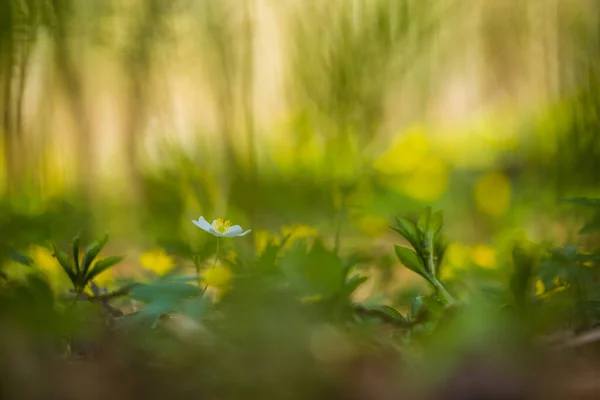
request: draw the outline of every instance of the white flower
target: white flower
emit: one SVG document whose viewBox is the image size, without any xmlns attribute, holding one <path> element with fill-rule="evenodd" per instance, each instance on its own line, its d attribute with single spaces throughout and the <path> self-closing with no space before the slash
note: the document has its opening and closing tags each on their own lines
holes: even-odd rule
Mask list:
<svg viewBox="0 0 600 400">
<path fill-rule="evenodd" d="M 221 218 L 214 220 L 210 225 L 202 216 L 197 220 L 192 221 L 195 225 L 199 227 L 205 231 L 214 235 L 218 237 L 233 237 L 244 236 L 252 231 L 249 229 L 243 232 L 241 226 L 237 225 L 231 226 L 230 221 L 225 221 Z"/>
</svg>

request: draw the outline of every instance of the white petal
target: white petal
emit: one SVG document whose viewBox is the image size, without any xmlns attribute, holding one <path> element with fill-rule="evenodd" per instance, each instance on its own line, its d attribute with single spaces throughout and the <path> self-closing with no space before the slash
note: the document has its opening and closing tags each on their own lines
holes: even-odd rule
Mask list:
<svg viewBox="0 0 600 400">
<path fill-rule="evenodd" d="M 204 217 L 201 216 L 197 221 L 192 221 L 195 225 L 208 232 L 210 232 L 212 227 L 211 226 L 204 218 Z"/>
<path fill-rule="evenodd" d="M 237 225 L 235 225 L 228 228 L 228 229 L 224 234 L 224 236 L 228 237 L 232 237 L 237 236 L 242 232 L 242 230 L 241 226 Z"/>
<path fill-rule="evenodd" d="M 244 232 L 239 234 L 238 236 L 244 236 L 251 232 L 251 229 L 249 229 Z"/>
</svg>

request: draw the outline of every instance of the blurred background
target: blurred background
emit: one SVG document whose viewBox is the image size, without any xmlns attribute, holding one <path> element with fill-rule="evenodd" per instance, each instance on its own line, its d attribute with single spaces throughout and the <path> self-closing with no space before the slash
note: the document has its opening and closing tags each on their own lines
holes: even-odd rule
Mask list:
<svg viewBox="0 0 600 400">
<path fill-rule="evenodd" d="M 566 356 L 547 363 L 525 339 L 566 330 L 574 334 L 600 326 L 600 253 L 589 253 L 600 245 L 598 200 L 579 200 L 586 208 L 563 202 L 564 198 L 600 197 L 600 1 L 591 0 L 0 0 L 0 394 L 15 398 L 107 398 L 108 380 L 131 391 L 116 398 L 198 398 L 197 393 L 208 393 L 206 398 L 396 398 L 386 390 L 401 385 L 394 370 L 401 363 L 410 382 L 441 389 L 439 398 L 515 398 L 500 389 L 529 379 L 560 399 L 565 371 L 578 379 L 572 386 L 598 399 L 598 370 Z M 396 217 L 416 218 L 427 207 L 443 211 L 445 254 L 434 244 L 442 268 L 435 270 L 431 240 L 427 247 L 433 286 L 398 261 L 393 245 L 409 243 L 391 229 Z M 109 231 L 111 240 L 98 256 L 127 255 L 123 262 L 93 277 L 94 286 L 68 277 L 57 259 L 67 247 L 77 269 L 81 254 L 68 244 L 81 231 L 82 247 Z M 216 239 L 190 222 L 199 217 L 227 219 L 253 232 L 242 238 L 224 240 L 220 254 Z M 225 294 L 233 278 L 235 289 L 212 301 L 199 289 L 209 270 Z M 560 338 L 556 342 L 570 348 L 597 347 L 597 337 Z M 332 380 L 345 395 L 316 397 L 312 389 Z M 480 374 L 495 397 L 470 397 Z M 105 297 L 136 281 L 138 293 L 121 292 L 111 307 Z M 64 378 L 73 394 L 48 395 Z M 458 302 L 437 298 L 434 292 L 445 285 Z M 195 269 L 192 286 L 175 273 Z M 599 353 L 585 349 L 596 368 Z M 304 240 L 316 244 L 308 250 L 298 244 Z M 91 353 L 101 362 L 82 362 Z M 526 249 L 513 252 L 516 241 Z M 532 251 L 526 241 L 541 244 Z M 555 367 L 557 376 L 544 374 Z"/>
<path fill-rule="evenodd" d="M 245 243 L 259 249 L 270 239 L 289 233 L 310 238 L 319 233 L 340 249 L 363 249 L 377 255 L 363 267 L 376 269 L 388 286 L 397 266 L 390 243 L 399 239 L 388 228 L 395 215 L 412 215 L 428 204 L 445 211 L 446 232 L 452 243 L 444 273 L 449 280 L 465 265 L 489 273 L 501 273 L 502 253 L 516 238 L 560 242 L 576 241 L 582 218 L 558 201 L 565 197 L 598 194 L 600 176 L 599 110 L 600 4 L 594 0 L 301 0 L 129 0 L 90 2 L 67 0 L 0 0 L 0 62 L 1 124 L 0 187 L 4 206 L 30 216 L 54 209 L 64 202 L 84 208 L 83 217 L 71 210 L 49 226 L 54 235 L 73 236 L 73 228 L 59 229 L 69 217 L 89 231 L 109 231 L 126 249 L 142 254 L 153 247 L 157 238 L 198 235 L 190 221 L 202 214 L 210 220 L 223 216 L 254 230 Z M 133 256 L 120 270 L 139 267 L 139 259 Z"/>
</svg>

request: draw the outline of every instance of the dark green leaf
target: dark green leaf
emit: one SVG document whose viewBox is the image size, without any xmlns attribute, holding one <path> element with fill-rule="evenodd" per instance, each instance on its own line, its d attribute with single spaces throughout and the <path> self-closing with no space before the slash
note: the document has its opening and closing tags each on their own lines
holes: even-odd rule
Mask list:
<svg viewBox="0 0 600 400">
<path fill-rule="evenodd" d="M 81 270 L 84 276 L 87 274 L 91 265 L 102 249 L 108 241 L 108 235 L 105 235 L 103 238 L 89 245 L 84 255 L 81 267 Z"/>
<path fill-rule="evenodd" d="M 11 251 L 9 254 L 10 259 L 16 262 L 26 266 L 31 266 L 35 263 L 34 262 L 31 258 L 24 254 L 20 252 L 16 251 Z"/>
<path fill-rule="evenodd" d="M 74 264 L 75 262 L 75 270 L 79 273 L 81 269 L 80 270 L 79 251 L 80 241 L 80 237 L 78 234 L 73 240 L 72 245 Z"/>
<path fill-rule="evenodd" d="M 77 275 L 73 269 L 68 256 L 66 253 L 58 248 L 53 244 L 54 257 L 56 258 L 63 269 L 67 274 L 74 285 L 78 284 L 77 283 Z"/>
<path fill-rule="evenodd" d="M 109 257 L 96 262 L 93 268 L 86 277 L 86 282 L 82 283 L 84 284 L 92 280 L 103 272 L 109 269 L 121 261 L 126 257 L 122 256 L 112 256 L 114 257 Z"/>
</svg>

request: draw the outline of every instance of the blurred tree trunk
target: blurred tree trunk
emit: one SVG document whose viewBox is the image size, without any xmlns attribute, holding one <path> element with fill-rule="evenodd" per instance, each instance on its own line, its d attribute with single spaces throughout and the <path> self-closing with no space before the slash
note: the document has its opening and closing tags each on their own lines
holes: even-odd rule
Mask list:
<svg viewBox="0 0 600 400">
<path fill-rule="evenodd" d="M 125 153 L 132 198 L 135 203 L 142 201 L 143 193 L 143 177 L 140 170 L 139 153 L 138 147 L 146 126 L 148 110 L 148 100 L 151 95 L 152 59 L 154 48 L 160 38 L 165 26 L 164 22 L 171 7 L 170 3 L 159 0 L 150 0 L 143 4 L 134 26 L 129 47 L 124 60 L 124 70 L 128 81 L 127 96 L 127 112 L 125 126 Z"/>
<path fill-rule="evenodd" d="M 245 0 L 244 5 L 244 36 L 245 38 L 243 66 L 243 107 L 247 139 L 248 177 L 248 214 L 250 226 L 255 226 L 256 207 L 257 169 L 255 150 L 254 113 L 254 25 L 252 11 L 252 0 Z M 254 249 L 254 234 L 250 239 Z"/>
<path fill-rule="evenodd" d="M 92 127 L 88 117 L 85 102 L 84 89 L 80 72 L 75 63 L 73 52 L 70 48 L 69 41 L 72 34 L 69 30 L 69 24 L 75 17 L 73 9 L 73 4 L 71 0 L 52 0 L 54 15 L 53 33 L 54 43 L 54 54 L 60 81 L 63 87 L 75 123 L 76 163 L 78 182 L 81 194 L 88 200 L 92 198 L 94 190 L 94 154 L 92 146 Z"/>
</svg>

